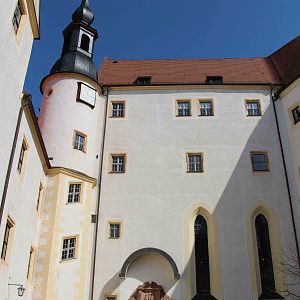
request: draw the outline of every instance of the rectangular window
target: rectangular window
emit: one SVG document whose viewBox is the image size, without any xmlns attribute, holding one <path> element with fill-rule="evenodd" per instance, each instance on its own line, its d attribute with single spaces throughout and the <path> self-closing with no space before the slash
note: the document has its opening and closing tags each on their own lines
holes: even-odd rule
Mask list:
<svg viewBox="0 0 300 300">
<path fill-rule="evenodd" d="M 109 238 L 113 239 L 117 239 L 120 238 L 120 223 L 109 223 Z"/>
<path fill-rule="evenodd" d="M 17 33 L 19 29 L 21 21 L 22 15 L 24 14 L 23 11 L 20 1 L 21 0 L 17 1 L 17 5 L 12 19 L 12 22 L 15 33 Z"/>
<path fill-rule="evenodd" d="M 151 83 L 151 77 L 149 76 L 140 76 L 139 78 L 138 76 L 135 82 L 136 85 L 150 85 Z"/>
<path fill-rule="evenodd" d="M 124 173 L 125 171 L 125 155 L 112 155 L 112 165 L 111 172 L 114 173 Z"/>
<path fill-rule="evenodd" d="M 190 102 L 191 101 L 177 101 L 177 116 L 189 116 L 191 115 Z"/>
<path fill-rule="evenodd" d="M 10 245 L 9 245 L 11 233 L 13 227 L 13 223 L 8 219 L 6 224 L 4 236 L 2 247 L 1 255 L 1 259 L 6 260 L 7 258 L 7 253 Z"/>
<path fill-rule="evenodd" d="M 113 295 L 110 296 L 106 296 L 105 300 L 117 300 L 117 296 L 111 296 Z"/>
<path fill-rule="evenodd" d="M 269 171 L 269 167 L 268 156 L 266 152 L 251 152 L 251 158 L 253 171 Z"/>
<path fill-rule="evenodd" d="M 292 108 L 292 112 L 294 123 L 294 124 L 298 124 L 296 123 L 300 122 L 300 110 L 299 105 L 297 106 L 293 109 Z"/>
<path fill-rule="evenodd" d="M 260 100 L 246 100 L 246 104 L 247 116 L 261 116 Z"/>
<path fill-rule="evenodd" d="M 79 203 L 80 201 L 81 188 L 81 184 L 70 184 L 69 186 L 68 199 L 68 203 Z"/>
<path fill-rule="evenodd" d="M 20 174 L 21 174 L 22 168 L 22 167 L 24 163 L 25 151 L 26 153 L 27 147 L 25 141 L 23 141 L 22 144 L 20 153 L 18 163 L 17 169 Z"/>
<path fill-rule="evenodd" d="M 118 118 L 119 117 L 124 117 L 124 102 L 113 102 L 112 105 L 112 112 L 111 116 L 114 117 Z"/>
<path fill-rule="evenodd" d="M 38 194 L 36 206 L 36 209 L 38 212 L 40 205 L 43 192 L 43 188 L 42 184 L 40 184 Z"/>
<path fill-rule="evenodd" d="M 27 278 L 28 280 L 31 276 L 31 272 L 32 268 L 33 261 L 32 263 L 33 259 L 34 250 L 31 246 L 30 250 L 28 263 L 27 274 Z"/>
<path fill-rule="evenodd" d="M 75 131 L 74 142 L 73 148 L 79 150 L 83 152 L 85 152 L 86 144 L 86 136 L 80 133 L 76 132 Z"/>
<path fill-rule="evenodd" d="M 214 115 L 213 108 L 213 104 L 212 100 L 199 100 L 199 116 L 212 116 Z"/>
<path fill-rule="evenodd" d="M 188 154 L 187 157 L 187 171 L 190 172 L 203 172 L 203 154 L 201 153 L 197 153 L 199 154 Z"/>
<path fill-rule="evenodd" d="M 67 238 L 63 239 L 63 241 L 62 254 L 61 259 L 64 260 L 74 259 L 75 257 L 76 239 L 76 237 L 71 237 L 73 238 Z"/>
</svg>

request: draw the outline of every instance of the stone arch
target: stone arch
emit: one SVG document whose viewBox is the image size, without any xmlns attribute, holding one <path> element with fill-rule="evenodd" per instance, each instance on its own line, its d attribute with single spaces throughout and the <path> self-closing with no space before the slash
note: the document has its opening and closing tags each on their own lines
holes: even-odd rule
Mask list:
<svg viewBox="0 0 300 300">
<path fill-rule="evenodd" d="M 154 254 L 155 255 L 159 255 L 163 257 L 168 261 L 171 266 L 173 271 L 173 275 L 175 279 L 179 279 L 180 275 L 176 264 L 172 257 L 168 254 L 162 250 L 155 248 L 142 248 L 132 253 L 125 261 L 123 265 L 119 274 L 119 278 L 124 279 L 126 278 L 128 269 L 131 263 L 137 258 L 144 255 Z"/>
</svg>

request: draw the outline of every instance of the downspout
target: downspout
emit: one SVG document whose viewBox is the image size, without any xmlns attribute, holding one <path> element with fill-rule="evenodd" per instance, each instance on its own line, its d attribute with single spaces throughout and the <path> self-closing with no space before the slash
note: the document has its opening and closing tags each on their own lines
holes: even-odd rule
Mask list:
<svg viewBox="0 0 300 300">
<path fill-rule="evenodd" d="M 100 204 L 101 196 L 102 178 L 102 174 L 104 155 L 104 149 L 107 123 L 108 107 L 109 87 L 107 87 L 103 93 L 106 99 L 105 101 L 105 105 L 104 124 L 102 138 L 100 152 L 101 157 L 100 161 L 100 165 L 98 177 L 98 191 L 96 209 L 96 214 L 97 212 L 96 218 L 94 242 L 93 253 L 92 258 L 93 256 L 92 268 L 91 272 L 92 274 L 91 281 L 90 296 L 90 300 L 93 300 L 94 289 L 95 271 L 96 260 L 97 248 L 98 230 L 99 222 Z"/>
<path fill-rule="evenodd" d="M 20 126 L 24 109 L 25 106 L 28 105 L 28 101 L 31 101 L 32 96 L 28 93 L 24 93 L 22 96 L 21 105 L 19 110 L 17 122 L 14 137 L 10 155 L 9 162 L 6 174 L 4 186 L 2 196 L 0 210 L 0 227 L 1 227 L 4 210 L 6 199 L 9 184 L 12 167 L 15 154 L 16 150 L 16 146 L 20 129 Z"/>
<path fill-rule="evenodd" d="M 281 152 L 283 163 L 285 176 L 288 193 L 289 203 L 291 215 L 292 219 L 293 231 L 295 237 L 296 249 L 297 252 L 298 266 L 300 270 L 300 259 L 299 244 L 297 236 L 297 232 L 295 220 L 294 209 L 291 194 L 290 188 L 290 184 L 287 171 L 286 163 L 286 159 L 284 153 L 281 135 L 279 127 L 279 125 L 277 113 L 275 103 L 278 99 L 278 94 L 274 90 L 272 84 L 271 87 L 271 94 L 273 106 L 275 117 L 278 134 Z"/>
</svg>

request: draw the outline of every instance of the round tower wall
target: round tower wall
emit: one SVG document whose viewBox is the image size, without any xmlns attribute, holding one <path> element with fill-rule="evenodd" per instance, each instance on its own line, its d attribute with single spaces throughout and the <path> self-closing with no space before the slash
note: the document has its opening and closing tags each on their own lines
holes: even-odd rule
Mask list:
<svg viewBox="0 0 300 300">
<path fill-rule="evenodd" d="M 45 79 L 42 85 L 43 96 L 40 110 L 39 123 L 42 134 L 49 157 L 53 158 L 51 162 L 52 166 L 69 168 L 86 174 L 93 177 L 98 176 L 98 167 L 100 163 L 99 154 L 104 121 L 105 98 L 100 94 L 100 88 L 97 84 L 83 76 L 71 74 L 71 75 L 56 74 Z M 76 143 L 78 136 L 83 137 L 79 139 L 80 143 Z M 84 141 L 83 150 L 82 147 L 82 141 Z M 93 101 L 96 106 L 93 107 Z M 81 148 L 80 150 L 75 148 Z"/>
</svg>

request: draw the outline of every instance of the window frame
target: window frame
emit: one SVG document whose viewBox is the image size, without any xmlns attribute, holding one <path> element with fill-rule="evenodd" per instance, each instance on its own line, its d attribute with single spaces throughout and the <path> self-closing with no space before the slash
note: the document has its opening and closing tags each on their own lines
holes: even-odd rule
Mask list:
<svg viewBox="0 0 300 300">
<path fill-rule="evenodd" d="M 110 154 L 109 165 L 109 173 L 112 174 L 125 174 L 127 170 L 127 157 L 126 153 L 112 153 Z M 113 161 L 114 157 L 123 157 L 123 170 L 121 171 L 115 171 L 112 169 L 114 169 L 113 165 L 114 165 Z"/>
<path fill-rule="evenodd" d="M 77 130 L 74 130 L 73 137 L 73 149 L 81 152 L 86 153 L 87 151 L 87 135 L 84 133 Z M 79 137 L 84 138 L 83 148 L 81 149 L 76 148 L 76 136 L 81 136 Z"/>
<path fill-rule="evenodd" d="M 119 100 L 114 100 L 110 102 L 110 115 L 109 113 L 110 118 L 116 119 L 120 119 L 125 118 L 126 114 L 126 105 L 125 101 Z M 115 105 L 119 105 L 122 104 L 123 106 L 122 115 L 114 115 L 114 111 L 113 106 Z"/>
<path fill-rule="evenodd" d="M 13 240 L 15 225 L 15 223 L 9 215 L 7 218 L 7 219 L 4 232 L 3 240 L 2 241 L 1 254 L 0 258 L 2 262 L 3 261 L 8 264 L 10 259 L 11 254 L 13 245 L 12 246 Z M 9 230 L 9 231 L 6 239 L 6 232 L 8 226 Z M 4 249 L 5 246 L 5 251 Z"/>
<path fill-rule="evenodd" d="M 260 99 L 245 99 L 244 103 L 246 111 L 246 116 L 249 117 L 261 117 L 262 115 L 262 110 L 261 103 Z M 249 110 L 247 105 L 252 103 L 257 103 L 258 105 L 258 110 L 259 114 L 249 114 Z"/>
<path fill-rule="evenodd" d="M 201 99 L 198 99 L 198 116 L 201 117 L 210 117 L 214 116 L 214 100 L 210 98 L 205 98 Z M 211 105 L 211 113 L 210 115 L 202 114 L 201 113 L 201 103 L 210 103 Z"/>
<path fill-rule="evenodd" d="M 27 141 L 25 137 L 23 137 L 19 154 L 18 158 L 17 167 L 17 171 L 20 176 L 22 176 L 24 173 L 26 163 L 28 154 L 28 151 L 29 147 Z"/>
<path fill-rule="evenodd" d="M 15 36 L 18 38 L 23 30 L 24 26 L 25 19 L 26 13 L 26 9 L 23 0 L 16 0 L 15 2 L 16 4 L 13 11 L 11 21 L 12 26 Z M 19 7 L 20 14 L 19 18 L 17 21 L 16 14 L 17 10 Z M 16 27 L 15 29 L 15 25 L 16 23 Z"/>
<path fill-rule="evenodd" d="M 72 204 L 80 204 L 82 201 L 82 190 L 83 186 L 82 182 L 69 182 L 68 186 L 67 203 L 66 203 L 67 205 Z M 70 192 L 70 188 L 72 185 L 77 186 L 78 184 L 79 188 L 79 192 L 73 192 L 72 195 L 72 201 L 69 201 Z M 78 196 L 79 200 L 78 201 L 74 201 L 76 195 L 80 195 Z"/>
<path fill-rule="evenodd" d="M 192 106 L 191 99 L 177 99 L 176 102 L 176 117 L 191 117 L 192 115 Z M 189 107 L 189 114 L 187 115 L 180 115 L 179 110 L 179 104 L 181 103 L 188 103 Z"/>
<path fill-rule="evenodd" d="M 196 173 L 204 173 L 204 156 L 203 152 L 189 152 L 187 153 L 186 154 L 186 172 L 189 173 L 193 174 Z M 200 156 L 200 169 L 199 171 L 195 170 L 190 170 L 190 164 L 191 166 L 189 159 L 192 156 Z"/>
<path fill-rule="evenodd" d="M 63 262 L 72 261 L 76 259 L 77 259 L 78 255 L 78 251 L 79 237 L 78 235 L 73 235 L 69 236 L 66 236 L 62 238 L 61 245 L 60 258 L 60 262 Z M 70 239 L 75 239 L 75 243 L 74 247 L 69 247 L 69 242 L 67 248 L 64 248 L 64 241 L 67 240 L 72 240 Z M 74 251 L 73 257 L 68 257 L 69 255 L 70 249 L 73 249 Z M 67 250 L 67 258 L 63 258 L 63 251 Z"/>
<path fill-rule="evenodd" d="M 250 151 L 250 157 L 252 169 L 253 172 L 257 172 L 259 173 L 266 172 L 270 172 L 270 168 L 268 152 L 266 151 Z M 256 169 L 254 167 L 253 159 L 253 155 L 264 155 L 265 159 L 266 169 L 262 170 Z"/>
<path fill-rule="evenodd" d="M 300 105 L 298 104 L 295 105 L 290 109 L 293 123 L 293 125 L 298 125 L 300 122 Z M 297 119 L 295 117 L 294 111 L 297 110 L 298 110 Z"/>
<path fill-rule="evenodd" d="M 112 240 L 120 240 L 122 235 L 122 229 L 123 225 L 121 220 L 108 220 L 107 223 L 107 239 Z M 113 225 L 118 225 L 119 227 L 119 236 L 117 237 L 112 236 L 111 233 L 111 226 Z"/>
<path fill-rule="evenodd" d="M 105 300 L 109 300 L 110 298 L 114 300 L 118 300 L 119 298 L 117 294 L 106 294 L 105 296 Z"/>
</svg>

